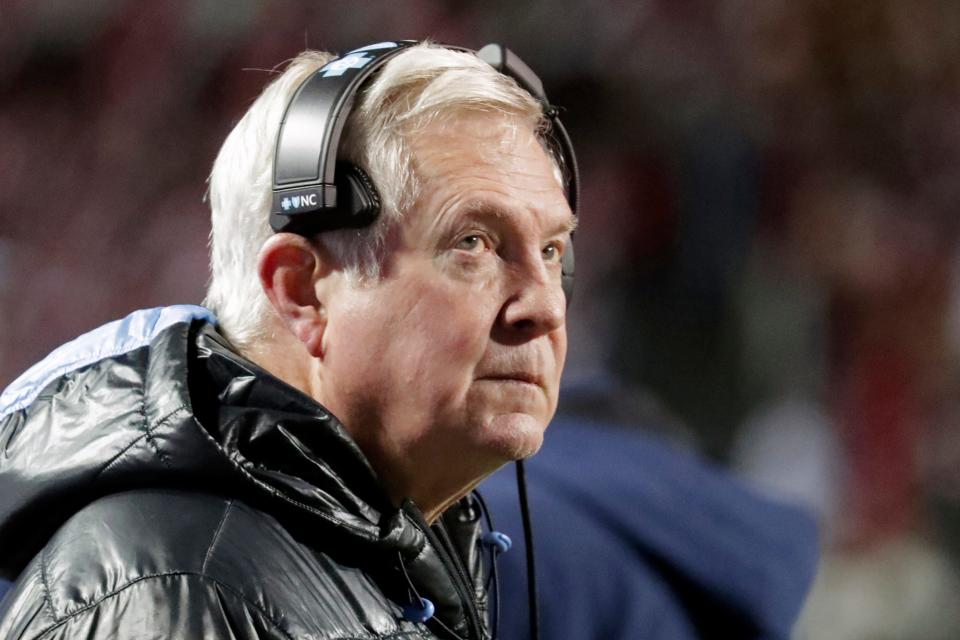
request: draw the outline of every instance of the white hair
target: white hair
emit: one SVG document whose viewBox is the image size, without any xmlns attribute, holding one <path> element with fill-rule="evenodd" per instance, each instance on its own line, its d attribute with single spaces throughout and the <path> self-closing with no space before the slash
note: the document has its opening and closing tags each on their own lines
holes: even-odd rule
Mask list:
<svg viewBox="0 0 960 640">
<path fill-rule="evenodd" d="M 412 162 L 409 139 L 426 125 L 468 112 L 499 113 L 542 134 L 546 125 L 540 104 L 510 79 L 471 54 L 426 43 L 409 48 L 388 61 L 357 98 L 341 139 L 340 157 L 366 170 L 380 194 L 382 206 L 378 219 L 371 227 L 323 232 L 313 238 L 335 257 L 353 283 L 379 278 L 387 232 L 418 197 L 419 186 Z M 308 76 L 335 57 L 327 52 L 304 51 L 264 90 L 227 137 L 216 158 L 208 181 L 211 212 L 210 257 L 211 273 L 205 303 L 217 315 L 222 333 L 242 352 L 267 335 L 271 307 L 260 285 L 256 263 L 260 248 L 273 233 L 268 223 L 272 199 L 274 147 L 282 115 L 295 90 Z"/>
</svg>

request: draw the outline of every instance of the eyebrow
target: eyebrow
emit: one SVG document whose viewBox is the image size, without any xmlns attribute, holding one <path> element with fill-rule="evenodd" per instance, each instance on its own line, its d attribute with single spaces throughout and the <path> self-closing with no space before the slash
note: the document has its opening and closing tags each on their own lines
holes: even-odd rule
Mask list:
<svg viewBox="0 0 960 640">
<path fill-rule="evenodd" d="M 572 234 L 578 226 L 579 222 L 579 217 L 575 214 L 571 213 L 571 214 L 563 224 L 561 228 L 562 233 Z"/>
<path fill-rule="evenodd" d="M 462 214 L 482 217 L 506 218 L 510 213 L 498 204 L 484 199 L 474 199 L 460 206 Z M 575 214 L 571 213 L 563 222 L 552 227 L 552 231 L 546 235 L 555 235 L 572 234 L 578 226 L 579 220 Z"/>
</svg>

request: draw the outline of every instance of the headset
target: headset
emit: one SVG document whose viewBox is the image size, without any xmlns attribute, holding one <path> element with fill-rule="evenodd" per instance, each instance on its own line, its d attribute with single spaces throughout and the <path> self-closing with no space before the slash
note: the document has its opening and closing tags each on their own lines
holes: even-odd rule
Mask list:
<svg viewBox="0 0 960 640">
<path fill-rule="evenodd" d="M 388 60 L 419 42 L 406 40 L 378 43 L 355 49 L 329 62 L 312 74 L 299 86 L 286 108 L 276 143 L 270 225 L 275 232 L 290 232 L 307 235 L 340 228 L 361 228 L 374 223 L 382 204 L 371 179 L 361 168 L 338 159 L 340 138 L 358 93 L 364 85 Z M 533 71 L 511 51 L 499 44 L 490 44 L 477 51 L 444 45 L 447 49 L 472 53 L 515 81 L 541 103 L 544 113 L 551 122 L 549 142 L 560 155 L 565 175 L 567 201 L 576 216 L 579 202 L 579 175 L 572 143 L 558 116 L 559 109 L 548 102 L 542 83 Z M 572 244 L 562 257 L 562 286 L 568 305 L 572 295 L 574 268 Z"/>
</svg>

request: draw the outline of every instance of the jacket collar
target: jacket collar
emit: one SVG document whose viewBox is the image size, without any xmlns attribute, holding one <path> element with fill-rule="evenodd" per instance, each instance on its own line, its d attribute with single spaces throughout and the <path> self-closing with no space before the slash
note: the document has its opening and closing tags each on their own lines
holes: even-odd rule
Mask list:
<svg viewBox="0 0 960 640">
<path fill-rule="evenodd" d="M 477 545 L 480 527 L 480 510 L 469 496 L 455 505 L 431 528 L 414 504 L 407 500 L 400 509 L 391 504 L 370 463 L 336 417 L 312 399 L 239 355 L 211 325 L 205 325 L 197 332 L 195 369 L 190 382 L 194 409 L 201 423 L 255 489 L 255 503 L 278 517 L 300 540 L 342 562 L 357 566 L 367 565 L 402 597 L 415 594 L 429 599 L 436 605 L 436 615 L 441 625 L 461 638 L 480 638 L 487 634 L 485 616 L 486 600 Z M 323 540 L 322 544 L 311 545 L 311 540 Z"/>
</svg>

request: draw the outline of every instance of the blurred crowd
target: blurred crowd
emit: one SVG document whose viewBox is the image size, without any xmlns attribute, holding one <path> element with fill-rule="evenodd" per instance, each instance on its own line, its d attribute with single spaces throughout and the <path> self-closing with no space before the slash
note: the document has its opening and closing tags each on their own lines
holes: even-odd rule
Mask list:
<svg viewBox="0 0 960 640">
<path fill-rule="evenodd" d="M 135 308 L 202 300 L 206 275 L 205 179 L 222 138 L 278 66 L 305 47 L 340 50 L 385 39 L 425 38 L 477 47 L 494 40 L 509 45 L 540 74 L 578 149 L 583 188 L 567 384 L 613 387 L 616 401 L 594 410 L 611 418 L 656 426 L 770 491 L 807 505 L 821 521 L 825 560 L 797 635 L 835 640 L 956 638 L 960 633 L 960 228 L 954 204 L 960 201 L 960 4 L 950 0 L 601 0 L 348 2 L 0 0 L 0 388 L 59 343 Z"/>
</svg>

